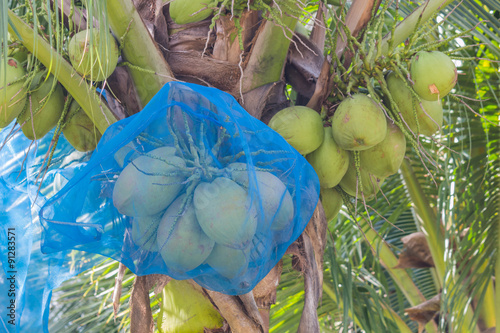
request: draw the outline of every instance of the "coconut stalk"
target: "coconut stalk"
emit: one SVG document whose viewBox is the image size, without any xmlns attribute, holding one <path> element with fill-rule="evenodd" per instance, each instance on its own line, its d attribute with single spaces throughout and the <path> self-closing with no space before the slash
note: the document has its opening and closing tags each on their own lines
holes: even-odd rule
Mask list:
<svg viewBox="0 0 500 333">
<path fill-rule="evenodd" d="M 106 0 L 108 22 L 112 31 L 120 40 L 123 58 L 129 63 L 130 73 L 138 93 L 141 104 L 141 108 L 145 106 L 154 95 L 162 88 L 164 84 L 175 79 L 173 74 L 156 43 L 155 43 L 131 0 Z"/>
<path fill-rule="evenodd" d="M 248 62 L 244 70 L 241 87 L 241 91 L 244 93 L 269 83 L 280 81 L 293 34 L 294 27 L 299 19 L 286 11 L 287 6 L 281 6 L 282 14 L 280 18 L 283 27 L 274 22 L 266 21 L 261 27 L 258 32 L 258 36 L 251 51 Z M 275 5 L 280 6 L 285 0 L 276 0 Z"/>
<path fill-rule="evenodd" d="M 441 224 L 438 218 L 432 209 L 428 200 L 424 193 L 416 176 L 413 171 L 409 162 L 405 160 L 401 166 L 401 172 L 416 213 L 419 216 L 421 225 L 420 226 L 426 235 L 440 285 L 437 287 L 442 288 L 446 280 L 446 286 L 448 290 L 452 290 L 455 283 L 455 279 L 452 273 L 446 272 L 444 237 L 440 229 Z M 474 316 L 469 306 L 465 302 L 456 308 L 461 309 L 461 313 L 449 314 L 455 316 L 463 316 L 464 324 L 459 332 L 470 333 L 468 330 L 471 325 Z M 473 331 L 478 333 L 479 330 L 475 324 Z"/>
<path fill-rule="evenodd" d="M 93 122 L 101 134 L 105 131 L 107 127 L 117 121 L 116 117 L 102 101 L 95 89 L 82 78 L 74 69 L 71 64 L 67 61 L 47 42 L 37 35 L 30 26 L 29 26 L 10 10 L 8 11 L 9 23 L 9 30 L 13 35 L 17 32 L 22 39 L 23 45 L 41 62 L 47 67 L 54 76 L 66 89 L 74 98 Z"/>
</svg>

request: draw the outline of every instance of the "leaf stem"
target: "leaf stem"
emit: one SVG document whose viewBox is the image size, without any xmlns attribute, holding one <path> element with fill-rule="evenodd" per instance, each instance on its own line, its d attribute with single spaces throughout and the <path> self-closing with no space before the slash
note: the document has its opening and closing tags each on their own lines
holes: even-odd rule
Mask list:
<svg viewBox="0 0 500 333">
<path fill-rule="evenodd" d="M 392 309 L 384 305 L 382 305 L 383 312 L 386 318 L 390 319 L 394 321 L 398 328 L 400 333 L 411 333 L 412 331 L 407 325 L 403 319 Z M 324 281 L 323 284 L 323 292 L 335 303 L 336 303 L 339 308 L 343 308 L 342 300 L 338 299 L 337 298 L 332 288 Z M 361 327 L 359 320 L 355 315 L 353 319 L 355 321 L 358 327 Z M 352 312 L 351 315 L 352 317 Z"/>
<path fill-rule="evenodd" d="M 273 22 L 270 18 L 264 22 L 259 33 L 249 57 L 248 63 L 245 69 L 241 84 L 242 92 L 246 92 L 269 83 L 275 82 L 280 80 L 286 60 L 290 44 L 292 41 L 293 31 L 299 18 L 289 14 L 286 8 L 282 8 L 282 16 L 275 17 L 282 22 Z M 277 6 L 285 1 L 276 1 Z M 297 47 L 297 45 L 292 45 L 292 47 Z"/>
<path fill-rule="evenodd" d="M 453 272 L 446 271 L 445 254 L 445 241 L 443 233 L 440 229 L 441 223 L 431 206 L 429 201 L 422 188 L 409 162 L 405 160 L 401 166 L 401 172 L 415 210 L 420 219 L 421 226 L 426 236 L 434 263 L 439 285 L 436 289 L 442 289 L 446 282 L 445 290 L 451 291 L 456 282 Z M 473 320 L 473 315 L 472 310 L 467 304 L 463 304 L 463 308 L 461 308 L 461 314 L 465 324 L 461 327 L 465 327 L 459 332 L 467 332 L 463 330 L 470 327 Z M 471 333 L 479 331 L 476 325 Z M 459 315 L 457 312 L 449 315 Z"/>
<path fill-rule="evenodd" d="M 409 37 L 415 28 L 417 23 L 424 23 L 433 16 L 435 12 L 442 9 L 454 1 L 452 0 L 428 0 L 416 9 L 395 27 L 393 35 L 392 32 L 384 37 L 382 43 L 382 55 L 388 55 L 392 51 L 389 47 L 390 44 L 396 46 L 404 42 L 404 40 Z"/>
<path fill-rule="evenodd" d="M 124 59 L 133 65 L 129 67 L 132 78 L 134 82 L 143 108 L 147 104 L 152 97 L 159 91 L 164 84 L 175 79 L 173 73 L 143 22 L 132 1 L 128 0 L 107 0 L 106 3 L 109 24 L 114 34 L 120 39 L 122 44 L 120 45 Z M 144 70 L 138 70 L 139 67 Z"/>
</svg>

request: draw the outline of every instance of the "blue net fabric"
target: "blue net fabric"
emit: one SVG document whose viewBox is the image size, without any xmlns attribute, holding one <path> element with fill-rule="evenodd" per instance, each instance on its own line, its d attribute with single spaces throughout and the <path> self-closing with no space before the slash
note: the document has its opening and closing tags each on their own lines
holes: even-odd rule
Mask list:
<svg viewBox="0 0 500 333">
<path fill-rule="evenodd" d="M 40 219 L 44 228 L 42 252 L 53 253 L 73 249 L 99 254 L 119 260 L 137 275 L 160 273 L 179 279 L 191 278 L 207 289 L 233 295 L 249 292 L 279 261 L 290 244 L 300 236 L 313 213 L 319 199 L 319 182 L 316 174 L 307 161 L 278 134 L 246 112 L 232 96 L 219 90 L 191 84 L 173 82 L 165 85 L 140 113 L 116 123 L 107 129 L 88 163 L 55 195 L 48 200 L 40 211 Z"/>
<path fill-rule="evenodd" d="M 14 122 L 0 132 L 0 169 L 0 250 L 2 254 L 0 261 L 0 302 L 2 306 L 0 313 L 0 332 L 48 332 L 49 307 L 53 289 L 59 286 L 62 282 L 91 267 L 104 258 L 94 254 L 78 253 L 68 250 L 47 254 L 42 253 L 41 246 L 43 229 L 37 217 L 40 209 L 47 199 L 53 195 L 76 173 L 84 166 L 90 155 L 76 152 L 61 135 L 50 166 L 46 171 L 44 178 L 41 173 L 42 166 L 46 164 L 47 152 L 54 132 L 35 142 L 26 139 Z"/>
</svg>

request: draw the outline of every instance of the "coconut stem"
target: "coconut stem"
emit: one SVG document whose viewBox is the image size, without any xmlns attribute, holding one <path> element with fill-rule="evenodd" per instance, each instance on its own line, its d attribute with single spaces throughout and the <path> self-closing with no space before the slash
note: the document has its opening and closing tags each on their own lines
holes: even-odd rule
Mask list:
<svg viewBox="0 0 500 333">
<path fill-rule="evenodd" d="M 357 194 L 360 193 L 363 200 L 365 200 L 364 195 L 362 179 L 361 174 L 360 160 L 359 151 L 353 151 L 352 153 L 354 158 L 356 173 L 357 184 L 356 191 L 356 199 L 358 199 Z M 359 190 L 358 192 L 358 188 L 359 186 Z"/>
<path fill-rule="evenodd" d="M 174 129 L 172 124 L 176 125 L 174 124 L 176 123 L 172 121 L 173 118 L 172 111 L 171 111 L 167 113 L 167 117 L 169 117 L 169 121 L 167 121 L 167 127 L 174 141 L 174 147 L 176 148 L 176 152 L 181 156 L 185 156 L 186 149 L 181 149 L 181 143 Z"/>
<path fill-rule="evenodd" d="M 441 39 L 439 40 L 433 41 L 420 45 L 412 50 L 412 54 L 418 52 L 422 50 L 435 50 L 442 46 L 447 45 L 449 42 L 454 40 L 458 38 L 466 36 L 466 34 L 476 29 L 476 25 L 474 27 L 464 31 L 462 31 L 452 36 L 445 39 Z"/>
<path fill-rule="evenodd" d="M 191 133 L 188 122 L 187 117 L 183 111 L 182 113 L 183 119 L 186 136 L 187 136 L 191 155 L 193 159 L 194 165 L 201 168 L 199 151 L 198 150 L 195 144 L 192 136 Z"/>
<path fill-rule="evenodd" d="M 269 83 L 275 82 L 280 80 L 290 44 L 292 40 L 293 30 L 299 18 L 293 16 L 289 11 L 287 7 L 281 6 L 289 0 L 275 0 L 276 8 L 270 8 L 269 14 L 272 16 L 263 23 L 248 60 L 248 64 L 244 70 L 241 86 L 242 93 L 244 93 Z"/>
<path fill-rule="evenodd" d="M 123 57 L 130 63 L 144 70 L 137 70 L 137 68 L 130 68 L 130 72 L 143 107 L 161 88 L 166 83 L 175 79 L 171 70 L 143 22 L 132 1 L 128 0 L 107 0 L 105 4 L 110 27 L 115 35 L 119 37 L 123 37 L 121 46 L 123 53 Z"/>
<path fill-rule="evenodd" d="M 54 132 L 52 140 L 50 146 L 50 150 L 48 150 L 45 157 L 44 162 L 48 154 L 48 159 L 47 163 L 42 163 L 42 166 L 40 167 L 40 171 L 35 180 L 36 184 L 41 174 L 42 176 L 38 189 L 37 196 L 40 191 L 42 186 L 43 180 L 52 160 L 64 124 L 63 123 L 67 113 L 70 105 L 73 99 L 71 96 L 68 96 L 64 106 L 63 111 Z"/>
</svg>

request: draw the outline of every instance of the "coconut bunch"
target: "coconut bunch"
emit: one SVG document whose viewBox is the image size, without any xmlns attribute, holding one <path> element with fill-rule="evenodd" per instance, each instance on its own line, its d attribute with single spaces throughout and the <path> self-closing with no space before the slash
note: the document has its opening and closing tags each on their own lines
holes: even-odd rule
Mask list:
<svg viewBox="0 0 500 333">
<path fill-rule="evenodd" d="M 206 128 L 199 128 L 202 132 L 198 143 L 189 133 L 196 133 L 192 123 L 186 117 L 185 122 L 170 121 L 176 139 L 174 144 L 161 146 L 146 152 L 140 152 L 131 143 L 121 148 L 115 153 L 114 158 L 121 170 L 114 185 L 112 198 L 114 207 L 122 214 L 131 217 L 131 240 L 142 250 L 159 253 L 171 272 L 180 276 L 203 265 L 211 267 L 215 272 L 228 279 L 240 278 L 245 274 L 251 261 L 259 259 L 257 244 L 273 244 L 269 239 L 263 243 L 261 237 L 275 239 L 290 229 L 295 215 L 293 199 L 285 184 L 270 169 L 254 167 L 250 169 L 246 163 L 238 162 L 232 154 L 225 156 L 221 144 L 229 137 L 224 129 L 218 129 L 216 144 L 208 151 L 204 140 L 211 135 Z M 180 126 L 187 126 L 190 130 L 174 131 Z"/>
<path fill-rule="evenodd" d="M 101 136 L 94 124 L 74 100 L 70 103 L 61 84 L 46 70 L 40 70 L 29 78 L 23 65 L 16 58 L 7 58 L 7 84 L 5 101 L 2 97 L 0 108 L 0 127 L 5 127 L 15 119 L 20 126 L 23 134 L 30 140 L 36 140 L 43 137 L 60 123 L 60 128 L 71 145 L 79 151 L 89 151 L 94 150 Z M 4 69 L 4 66 L 0 65 L 0 76 Z"/>
<path fill-rule="evenodd" d="M 0 64 L 0 77 L 6 71 L 6 94 L 0 94 L 0 128 L 5 127 L 16 118 L 23 133 L 30 140 L 40 139 L 58 125 L 56 136 L 62 132 L 71 145 L 77 150 L 84 152 L 94 150 L 102 135 L 84 111 L 47 69 L 41 69 L 39 64 L 28 63 L 29 52 L 19 43 L 15 41 L 9 42 L 9 57 Z M 108 33 L 102 42 L 98 29 L 91 31 L 84 30 L 74 35 L 69 42 L 68 55 L 74 68 L 82 77 L 96 81 L 101 81 L 110 76 L 116 67 L 118 58 L 118 46 L 112 35 Z M 4 89 L 3 81 L 0 85 L 0 91 Z M 26 68 L 36 68 L 28 73 Z"/>
<path fill-rule="evenodd" d="M 320 181 L 321 188 L 320 197 L 328 220 L 333 219 L 339 212 L 343 202 L 339 192 L 333 187 L 337 186 L 348 168 L 349 156 L 347 151 L 339 147 L 333 136 L 332 127 L 327 127 L 319 113 L 312 109 L 304 106 L 293 106 L 281 110 L 273 116 L 269 122 L 268 126 L 277 132 L 293 147 L 301 154 L 305 156 L 309 162 L 314 168 Z"/>
<path fill-rule="evenodd" d="M 35 70 L 30 73 L 27 73 L 28 60 L 29 52 L 17 41 L 9 34 L 9 57 L 5 60 L 0 57 L 0 78 L 6 73 L 6 81 L 0 83 L 0 128 L 7 127 L 15 118 L 21 126 L 22 131 L 26 137 L 32 140 L 36 138 L 39 139 L 48 133 L 56 125 L 62 114 L 64 103 L 64 93 L 62 87 L 47 70 Z"/>
<path fill-rule="evenodd" d="M 457 81 L 457 70 L 452 60 L 444 53 L 437 51 L 420 51 L 414 55 L 409 64 L 409 75 L 405 77 L 398 71 L 388 71 L 385 77 L 385 82 L 387 86 L 387 90 L 384 103 L 393 111 L 393 117 L 396 121 L 400 120 L 404 124 L 404 128 L 410 131 L 413 136 L 421 135 L 430 136 L 437 132 L 441 129 L 443 121 L 443 113 L 441 99 L 447 95 L 453 88 Z"/>
<path fill-rule="evenodd" d="M 54 77 L 45 70 L 34 72 L 29 78 L 23 63 L 18 60 L 19 59 L 8 57 L 4 67 L 4 62 L 1 58 L 0 71 L 0 76 L 6 71 L 6 95 L 2 94 L 0 108 L 0 127 L 5 127 L 15 119 L 20 124 L 22 131 L 27 138 L 32 140 L 41 138 L 54 128 L 62 115 L 65 100 L 63 89 Z M 0 89 L 4 90 L 3 83 Z"/>
<path fill-rule="evenodd" d="M 346 194 L 364 200 L 371 200 L 375 197 L 385 179 L 398 171 L 405 156 L 407 139 L 413 142 L 418 135 L 431 136 L 440 130 L 443 120 L 443 112 L 440 100 L 450 92 L 456 83 L 457 75 L 455 66 L 449 57 L 438 51 L 422 51 L 415 54 L 410 63 L 409 78 L 402 77 L 393 71 L 386 71 L 385 80 L 388 89 L 383 99 L 377 101 L 373 98 L 374 94 L 355 93 L 345 98 L 333 108 L 333 115 L 322 116 L 314 110 L 303 106 L 289 107 L 278 112 L 269 122 L 269 126 L 280 134 L 298 151 L 305 156 L 317 173 L 321 184 L 321 200 L 328 220 L 333 219 L 339 211 Z"/>
</svg>

